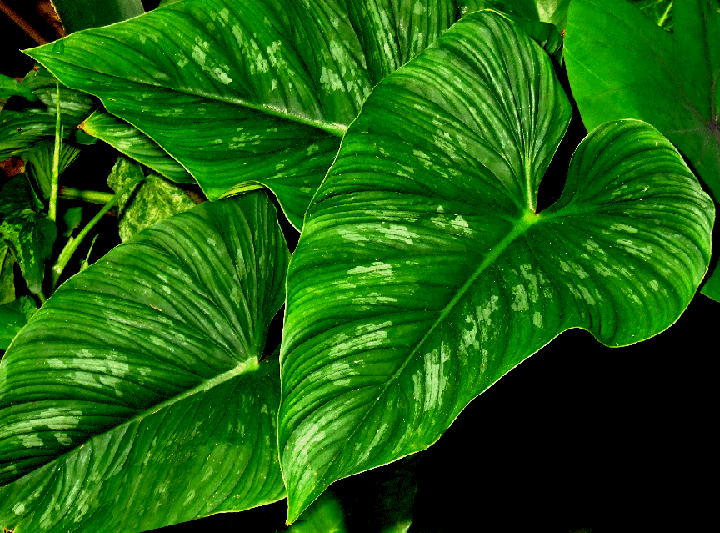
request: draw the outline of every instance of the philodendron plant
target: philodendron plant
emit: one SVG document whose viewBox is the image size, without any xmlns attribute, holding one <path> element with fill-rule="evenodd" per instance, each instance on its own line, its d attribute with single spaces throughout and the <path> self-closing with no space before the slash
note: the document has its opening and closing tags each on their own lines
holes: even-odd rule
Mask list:
<svg viewBox="0 0 720 533">
<path fill-rule="evenodd" d="M 421 451 L 437 441 L 467 404 L 514 367 L 568 328 L 585 328 L 606 346 L 625 346 L 656 335 L 674 323 L 694 296 L 709 265 L 715 208 L 679 152 L 651 123 L 625 117 L 595 126 L 572 155 L 562 196 L 548 208 L 538 211 L 538 187 L 570 123 L 572 109 L 550 57 L 561 41 L 555 26 L 477 7 L 483 2 L 336 0 L 183 0 L 123 23 L 78 33 L 28 52 L 69 88 L 99 97 L 104 106 L 84 127 L 131 156 L 142 146 L 153 152 L 143 162 L 196 181 L 211 200 L 146 229 L 61 285 L 16 337 L 0 365 L 0 517 L 0 525 L 14 531 L 142 531 L 226 511 L 239 511 L 287 498 L 287 521 L 292 524 L 333 482 Z M 286 217 L 303 233 L 291 258 L 265 187 L 274 193 Z M 285 303 L 282 340 L 267 339 L 268 326 Z"/>
</svg>

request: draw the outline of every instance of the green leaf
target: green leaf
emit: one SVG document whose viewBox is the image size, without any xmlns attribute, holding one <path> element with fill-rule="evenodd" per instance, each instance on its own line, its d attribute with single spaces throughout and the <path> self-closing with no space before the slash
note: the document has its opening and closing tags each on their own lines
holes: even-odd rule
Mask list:
<svg viewBox="0 0 720 533">
<path fill-rule="evenodd" d="M 136 160 L 176 183 L 194 183 L 194 179 L 183 166 L 170 156 L 155 142 L 139 130 L 128 123 L 106 112 L 97 110 L 78 126 L 81 130 L 108 143 L 124 154 Z"/>
<path fill-rule="evenodd" d="M 71 33 L 89 28 L 104 26 L 129 19 L 143 14 L 144 10 L 141 0 L 85 0 L 81 3 L 75 0 L 53 0 L 53 4 L 57 10 L 59 16 L 67 33 Z"/>
<path fill-rule="evenodd" d="M 672 31 L 672 12 L 673 0 L 627 0 L 632 4 L 642 11 L 648 18 L 667 31 Z"/>
<path fill-rule="evenodd" d="M 0 239 L 12 249 L 14 256 L 21 268 L 23 276 L 31 293 L 36 294 L 41 294 L 46 260 L 50 258 L 57 233 L 56 225 L 43 214 L 36 212 L 34 199 L 32 190 L 25 175 L 20 174 L 4 185 L 0 191 L 0 196 L 3 200 L 0 210 Z"/>
<path fill-rule="evenodd" d="M 32 106 L 25 100 L 18 100 L 11 98 L 0 113 L 0 160 L 27 152 L 39 141 L 45 139 L 54 140 L 56 120 L 56 80 L 44 67 L 30 72 L 22 82 L 22 86 L 33 93 L 38 101 Z M 78 124 L 89 115 L 95 104 L 91 97 L 81 92 L 61 87 L 61 117 L 63 128 L 63 138 L 74 142 Z"/>
<path fill-rule="evenodd" d="M 184 0 L 155 10 L 140 17 L 110 27 L 81 31 L 53 44 L 26 51 L 53 71 L 66 85 L 99 96 L 108 111 L 138 128 L 190 171 L 210 200 L 264 185 L 273 191 L 290 221 L 300 229 L 305 210 L 338 151 L 340 139 L 376 82 L 412 57 L 454 22 L 458 10 L 455 0 L 405 0 L 390 5 L 379 0 Z"/>
<path fill-rule="evenodd" d="M 273 207 L 263 191 L 207 204 L 149 227 L 87 269 L 64 282 L 16 338 L 0 365 L 0 484 L 10 483 L 0 491 L 0 527 L 38 532 L 77 530 L 98 532 L 141 531 L 225 511 L 241 510 L 275 501 L 285 496 L 277 458 L 275 421 L 279 398 L 279 372 L 277 356 L 263 357 L 268 325 L 283 302 L 284 276 L 289 255 Z"/>
<path fill-rule="evenodd" d="M 0 98 L 6 98 L 17 95 L 22 97 L 30 101 L 36 101 L 37 97 L 29 89 L 13 78 L 0 74 Z"/>
<path fill-rule="evenodd" d="M 22 154 L 22 158 L 28 163 L 27 168 L 27 172 L 36 184 L 39 191 L 46 201 L 50 198 L 51 190 L 51 186 L 54 145 L 54 140 L 48 139 L 42 139 L 32 147 L 29 151 Z M 80 149 L 68 144 L 62 144 L 60 148 L 59 171 L 60 176 L 80 154 Z"/>
<path fill-rule="evenodd" d="M 185 194 L 183 190 L 158 176 L 150 174 L 145 180 L 132 194 L 132 200 L 128 206 L 129 197 L 121 198 L 118 203 L 118 214 L 121 218 L 118 226 L 120 238 L 124 242 L 146 227 L 188 210 L 196 204 Z M 143 177 L 141 165 L 119 156 L 117 161 L 108 179 L 108 186 L 116 192 L 120 190 L 128 183 Z"/>
<path fill-rule="evenodd" d="M 0 349 L 6 350 L 9 346 L 13 339 L 32 316 L 37 308 L 32 298 L 25 296 L 8 303 L 0 306 Z"/>
<path fill-rule="evenodd" d="M 687 159 L 691 167 L 708 188 L 717 205 L 720 199 L 720 99 L 716 90 L 720 76 L 720 0 L 677 0 L 673 6 L 673 34 L 668 33 L 648 19 L 635 7 L 623 0 L 574 0 L 569 12 L 564 54 L 571 87 L 584 123 L 589 130 L 606 121 L 624 118 L 637 118 L 652 124 L 675 145 Z M 720 301 L 720 273 L 717 269 L 702 291 L 709 296 Z"/>
<path fill-rule="evenodd" d="M 417 452 L 434 443 L 470 401 L 522 361 L 568 328 L 585 328 L 606 346 L 624 346 L 650 337 L 671 326 L 691 300 L 708 265 L 714 208 L 677 151 L 650 125 L 633 119 L 600 125 L 576 148 L 562 197 L 550 208 L 536 215 L 537 187 L 570 121 L 571 109 L 546 54 L 505 16 L 486 11 L 467 15 L 417 58 L 378 84 L 346 134 L 340 153 L 309 208 L 302 234 L 290 264 L 281 361 L 282 400 L 278 427 L 281 462 L 288 492 L 288 519 L 291 523 L 331 482 Z"/>
<path fill-rule="evenodd" d="M 15 263 L 14 257 L 6 243 L 0 241 L 0 305 L 12 302 L 16 297 L 15 289 L 14 272 L 13 267 Z"/>
<path fill-rule="evenodd" d="M 463 14 L 476 11 L 483 9 L 494 9 L 505 13 L 512 16 L 532 21 L 539 21 L 554 24 L 559 32 L 565 29 L 567 17 L 567 12 L 570 0 L 467 0 L 462 2 L 461 1 Z"/>
<path fill-rule="evenodd" d="M 287 531 L 290 533 L 344 533 L 347 531 L 344 521 L 344 512 L 338 499 L 331 491 L 327 491 L 307 509 L 294 525 Z"/>
</svg>

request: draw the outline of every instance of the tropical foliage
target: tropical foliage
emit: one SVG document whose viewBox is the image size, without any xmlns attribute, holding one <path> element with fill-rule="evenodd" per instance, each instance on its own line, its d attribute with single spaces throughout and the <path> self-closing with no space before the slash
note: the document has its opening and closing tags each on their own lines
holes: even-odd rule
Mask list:
<svg viewBox="0 0 720 533">
<path fill-rule="evenodd" d="M 241 511 L 287 498 L 287 521 L 295 531 L 345 531 L 343 511 L 330 487 L 336 481 L 413 455 L 435 444 L 469 403 L 505 374 L 568 329 L 585 329 L 607 347 L 622 347 L 648 339 L 672 326 L 694 298 L 720 298 L 720 274 L 713 270 L 712 229 L 720 193 L 720 104 L 715 91 L 720 69 L 720 6 L 717 0 L 681 0 L 670 3 L 581 0 L 470 1 L 442 0 L 180 0 L 115 25 L 92 27 L 26 52 L 41 64 L 21 82 L 4 81 L 0 155 L 21 157 L 29 170 L 3 185 L 0 212 L 2 287 L 14 286 L 12 262 L 18 263 L 28 294 L 8 289 L 0 307 L 0 339 L 7 349 L 0 370 L 0 525 L 14 531 L 143 531 L 228 511 Z M 103 213 L 119 202 L 121 244 L 71 277 L 64 269 L 89 230 L 55 215 L 59 175 L 97 139 L 118 150 Z M 384 531 L 408 531 L 414 489 L 391 487 Z M 561 193 L 548 200 L 540 180 L 561 170 L 566 176 Z M 589 131 L 570 151 L 559 149 L 569 127 L 581 121 Z M 301 234 L 291 255 L 280 223 L 287 219 Z M 196 206 L 182 191 L 196 184 L 208 200 Z"/>
</svg>

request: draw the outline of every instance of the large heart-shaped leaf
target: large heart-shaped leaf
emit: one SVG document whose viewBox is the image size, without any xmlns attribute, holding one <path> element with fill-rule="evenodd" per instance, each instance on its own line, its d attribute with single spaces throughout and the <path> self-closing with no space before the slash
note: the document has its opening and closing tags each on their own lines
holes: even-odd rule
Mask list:
<svg viewBox="0 0 720 533">
<path fill-rule="evenodd" d="M 673 34 L 668 33 L 648 19 L 635 7 L 622 0 L 574 0 L 570 6 L 565 44 L 565 57 L 570 84 L 584 123 L 589 130 L 606 121 L 628 118 L 641 119 L 652 124 L 672 142 L 688 160 L 693 169 L 708 188 L 716 203 L 720 203 L 720 100 L 717 89 L 720 75 L 720 0 L 675 0 L 673 7 Z M 717 268 L 702 289 L 708 296 L 720 301 L 720 272 Z"/>
<path fill-rule="evenodd" d="M 570 121 L 570 106 L 543 51 L 502 14 L 486 11 L 468 15 L 435 41 L 425 52 L 377 85 L 343 140 L 342 148 L 307 213 L 304 230 L 289 266 L 287 308 L 281 356 L 282 401 L 279 416 L 279 443 L 291 521 L 333 481 L 430 447 L 474 397 L 567 328 L 585 328 L 607 346 L 623 346 L 649 337 L 669 327 L 688 305 L 707 268 L 714 208 L 675 148 L 650 125 L 633 119 L 601 125 L 584 140 L 573 156 L 563 194 L 555 205 L 541 213 L 535 213 L 538 185 Z"/>
<path fill-rule="evenodd" d="M 47 66 L 68 86 L 99 96 L 108 111 L 137 127 L 192 173 L 210 200 L 263 184 L 275 193 L 290 221 L 299 229 L 306 207 L 337 153 L 341 137 L 375 83 L 413 56 L 456 20 L 456 0 L 405 0 L 391 4 L 377 0 L 185 0 L 113 26 L 79 32 L 57 42 L 27 52 Z"/>
<path fill-rule="evenodd" d="M 289 253 L 276 220 L 276 212 L 262 190 L 237 198 L 207 203 L 149 228 L 63 284 L 14 340 L 0 367 L 0 484 L 10 483 L 0 491 L 0 527 L 33 531 L 83 531 L 106 532 L 147 530 L 223 511 L 240 510 L 278 500 L 285 495 L 277 459 L 275 419 L 279 401 L 279 372 L 277 355 L 263 359 L 266 332 L 272 318 L 283 302 L 283 282 Z"/>
</svg>

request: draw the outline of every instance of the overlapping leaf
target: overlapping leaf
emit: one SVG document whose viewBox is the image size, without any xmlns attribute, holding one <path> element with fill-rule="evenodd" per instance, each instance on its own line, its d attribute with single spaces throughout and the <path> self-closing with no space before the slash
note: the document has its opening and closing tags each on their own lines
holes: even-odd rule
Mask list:
<svg viewBox="0 0 720 533">
<path fill-rule="evenodd" d="M 379 83 L 346 134 L 339 154 L 306 215 L 305 227 L 289 267 L 287 309 L 281 357 L 282 402 L 279 415 L 279 440 L 282 468 L 288 491 L 288 518 L 290 522 L 333 481 L 422 450 L 437 440 L 467 404 L 509 370 L 568 328 L 584 328 L 609 347 L 626 345 L 653 336 L 673 323 L 689 303 L 708 266 L 714 208 L 677 151 L 650 125 L 633 119 L 605 124 L 593 131 L 574 153 L 563 195 L 549 210 L 535 214 L 537 189 L 571 117 L 569 104 L 543 51 L 508 19 L 498 13 L 485 11 L 466 16 L 417 58 Z"/>
<path fill-rule="evenodd" d="M 78 32 L 58 42 L 27 52 L 44 64 L 68 86 L 99 96 L 108 111 L 139 128 L 191 172 L 211 200 L 229 193 L 263 185 L 273 190 L 291 222 L 300 228 L 306 207 L 334 158 L 347 125 L 355 118 L 372 85 L 419 51 L 454 22 L 457 10 L 455 0 L 406 0 L 390 3 L 373 0 L 187 0 L 174 3 L 132 20 L 109 27 Z"/>
<path fill-rule="evenodd" d="M 54 138 L 56 122 L 57 81 L 44 67 L 29 72 L 22 83 L 23 89 L 32 93 L 36 98 L 36 103 L 29 103 L 24 99 L 10 99 L 0 113 L 0 160 L 27 152 L 40 140 Z M 90 96 L 81 92 L 61 87 L 60 96 L 61 118 L 63 129 L 63 138 L 75 140 L 76 126 L 89 115 L 96 104 Z"/>
<path fill-rule="evenodd" d="M 97 110 L 78 126 L 81 130 L 108 143 L 124 154 L 151 168 L 160 174 L 177 183 L 193 183 L 194 179 L 183 166 L 171 157 L 150 138 L 128 123 L 108 113 Z"/>
<path fill-rule="evenodd" d="M 10 247 L 16 260 L 21 267 L 22 273 L 29 290 L 34 294 L 41 294 L 44 276 L 45 262 L 49 259 L 57 234 L 56 225 L 45 214 L 38 212 L 37 200 L 26 175 L 21 174 L 16 176 L 4 185 L 0 190 L 2 201 L 0 205 L 0 238 L 4 244 Z"/>
<path fill-rule="evenodd" d="M 117 205 L 118 216 L 120 220 L 118 226 L 118 232 L 122 242 L 126 241 L 143 229 L 149 226 L 192 208 L 195 204 L 179 187 L 154 174 L 144 177 L 142 169 L 140 165 L 121 156 L 117 161 L 108 177 L 108 186 L 116 192 L 124 188 L 128 183 L 139 180 L 145 181 L 138 188 L 121 197 Z"/>
<path fill-rule="evenodd" d="M 709 189 L 716 203 L 720 202 L 720 100 L 717 89 L 720 76 L 720 2 L 716 0 L 676 0 L 673 5 L 673 34 L 668 33 L 647 18 L 636 8 L 623 0 L 574 0 L 569 11 L 565 48 L 565 56 L 569 80 L 584 123 L 589 130 L 606 121 L 636 117 L 652 124 L 671 141 L 688 160 L 692 168 Z M 720 271 L 716 270 L 701 290 L 710 297 L 720 300 Z"/>
<path fill-rule="evenodd" d="M 275 420 L 279 399 L 277 354 L 262 360 L 268 325 L 283 301 L 284 274 L 289 255 L 272 206 L 263 191 L 204 205 L 148 228 L 92 266 L 64 283 L 14 340 L 0 367 L 0 483 L 8 485 L 0 490 L 0 526 L 10 529 L 110 532 L 147 530 L 223 511 L 240 510 L 277 500 L 285 496 L 275 445 Z"/>
</svg>

